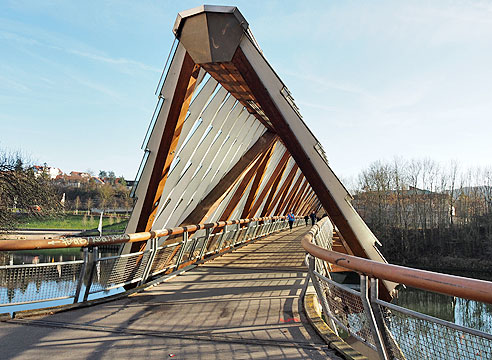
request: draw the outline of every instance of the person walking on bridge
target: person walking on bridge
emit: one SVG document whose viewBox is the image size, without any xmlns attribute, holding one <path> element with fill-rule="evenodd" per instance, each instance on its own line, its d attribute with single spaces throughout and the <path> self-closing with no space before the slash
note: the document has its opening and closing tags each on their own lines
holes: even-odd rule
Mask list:
<svg viewBox="0 0 492 360">
<path fill-rule="evenodd" d="M 311 211 L 313 212 L 310 215 L 311 220 L 313 227 L 315 224 L 317 219 L 315 211 Z"/>
<path fill-rule="evenodd" d="M 292 231 L 293 225 L 295 218 L 295 216 L 292 211 L 287 214 L 287 218 L 290 230 L 291 231 Z"/>
</svg>

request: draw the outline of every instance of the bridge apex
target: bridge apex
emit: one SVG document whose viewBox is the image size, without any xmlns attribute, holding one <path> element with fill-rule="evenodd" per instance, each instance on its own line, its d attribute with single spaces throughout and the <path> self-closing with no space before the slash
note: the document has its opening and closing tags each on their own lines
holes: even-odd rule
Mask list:
<svg viewBox="0 0 492 360">
<path fill-rule="evenodd" d="M 247 22 L 240 12 L 237 7 L 226 6 L 203 5 L 198 7 L 180 12 L 177 17 L 173 28 L 173 32 L 186 49 L 196 64 L 200 64 L 222 62 L 227 62 L 231 61 L 234 54 L 240 43 L 242 36 L 249 26 Z"/>
</svg>

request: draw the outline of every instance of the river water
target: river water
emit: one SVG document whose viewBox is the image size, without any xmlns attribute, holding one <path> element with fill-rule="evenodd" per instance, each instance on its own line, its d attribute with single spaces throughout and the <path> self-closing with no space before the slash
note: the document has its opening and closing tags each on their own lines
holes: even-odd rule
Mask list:
<svg viewBox="0 0 492 360">
<path fill-rule="evenodd" d="M 396 298 L 391 301 L 397 305 L 435 317 L 464 326 L 483 331 L 492 334 L 492 305 L 478 302 L 425 291 L 417 289 L 400 287 Z"/>
</svg>

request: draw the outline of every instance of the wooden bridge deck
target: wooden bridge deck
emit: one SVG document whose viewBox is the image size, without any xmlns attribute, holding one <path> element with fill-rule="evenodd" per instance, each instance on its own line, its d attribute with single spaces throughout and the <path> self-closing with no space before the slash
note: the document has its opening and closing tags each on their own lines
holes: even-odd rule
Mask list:
<svg viewBox="0 0 492 360">
<path fill-rule="evenodd" d="M 215 259 L 152 288 L 123 299 L 91 307 L 41 317 L 13 320 L 0 324 L 1 358 L 16 359 L 64 358 L 77 359 L 133 358 L 220 359 L 339 359 L 312 330 L 300 310 L 299 295 L 307 272 L 303 263 L 304 253 L 299 239 L 309 227 L 300 227 L 291 231 L 273 235 Z"/>
</svg>

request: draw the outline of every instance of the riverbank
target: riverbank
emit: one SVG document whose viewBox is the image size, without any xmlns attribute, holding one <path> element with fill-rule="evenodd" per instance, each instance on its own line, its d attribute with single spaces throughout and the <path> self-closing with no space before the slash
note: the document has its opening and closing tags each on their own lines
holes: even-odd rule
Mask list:
<svg viewBox="0 0 492 360">
<path fill-rule="evenodd" d="M 436 272 L 484 280 L 492 281 L 492 261 L 483 259 L 463 258 L 459 258 L 447 256 L 439 258 L 435 257 L 420 257 L 418 262 L 416 261 L 403 264 L 396 263 L 394 264 L 410 267 Z"/>
</svg>

